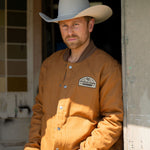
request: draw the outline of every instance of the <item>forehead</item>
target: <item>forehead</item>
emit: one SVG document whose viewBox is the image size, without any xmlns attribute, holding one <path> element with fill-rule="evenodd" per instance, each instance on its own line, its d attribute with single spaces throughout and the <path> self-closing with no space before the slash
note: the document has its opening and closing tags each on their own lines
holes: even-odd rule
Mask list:
<svg viewBox="0 0 150 150">
<path fill-rule="evenodd" d="M 59 21 L 59 24 L 67 24 L 77 22 L 82 22 L 86 21 L 84 17 L 79 17 L 81 18 L 75 18 L 67 20 Z"/>
</svg>

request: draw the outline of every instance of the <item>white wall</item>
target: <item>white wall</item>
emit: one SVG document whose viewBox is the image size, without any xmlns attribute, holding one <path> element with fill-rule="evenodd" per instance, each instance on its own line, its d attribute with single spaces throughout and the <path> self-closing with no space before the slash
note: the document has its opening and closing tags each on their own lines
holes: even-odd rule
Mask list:
<svg viewBox="0 0 150 150">
<path fill-rule="evenodd" d="M 122 0 L 122 43 L 123 65 L 123 77 L 124 99 L 125 114 L 124 125 L 124 144 L 125 150 L 149 150 L 150 148 L 149 140 L 150 134 L 150 6 L 150 0 Z"/>
<path fill-rule="evenodd" d="M 28 139 L 28 135 L 30 123 L 30 118 L 16 119 L 12 118 L 14 119 L 0 119 L 0 150 L 23 150 L 24 145 L 27 141 Z"/>
</svg>

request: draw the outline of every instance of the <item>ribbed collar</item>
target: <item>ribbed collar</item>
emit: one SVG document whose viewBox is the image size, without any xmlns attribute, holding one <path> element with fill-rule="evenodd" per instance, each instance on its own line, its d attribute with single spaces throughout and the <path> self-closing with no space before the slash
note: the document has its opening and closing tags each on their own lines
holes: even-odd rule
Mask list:
<svg viewBox="0 0 150 150">
<path fill-rule="evenodd" d="M 93 41 L 91 40 L 89 44 L 85 49 L 76 63 L 83 61 L 85 59 L 93 53 L 94 53 L 95 49 L 96 51 L 96 46 L 95 46 Z M 65 61 L 68 61 L 68 59 L 71 54 L 71 51 L 68 47 L 65 52 L 63 57 Z"/>
</svg>

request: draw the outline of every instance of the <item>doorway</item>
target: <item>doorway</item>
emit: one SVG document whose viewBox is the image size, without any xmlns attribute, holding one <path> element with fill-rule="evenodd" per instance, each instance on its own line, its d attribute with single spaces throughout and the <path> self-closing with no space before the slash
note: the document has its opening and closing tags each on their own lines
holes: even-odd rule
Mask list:
<svg viewBox="0 0 150 150">
<path fill-rule="evenodd" d="M 107 5 L 111 7 L 113 11 L 113 15 L 106 21 L 102 23 L 95 25 L 94 30 L 91 36 L 96 46 L 101 49 L 105 51 L 111 55 L 113 57 L 118 60 L 119 63 L 121 63 L 121 1 L 117 0 L 113 1 L 114 0 L 100 0 L 102 1 L 96 0 L 89 0 L 91 4 L 92 3 L 95 2 L 99 2 L 105 5 Z M 42 44 L 42 60 L 44 60 L 53 53 L 61 49 L 65 48 L 65 45 L 62 40 L 59 29 L 58 24 L 54 23 L 47 23 L 43 21 L 42 20 L 42 24 L 43 28 L 42 27 L 43 32 L 42 39 L 43 39 Z M 50 0 L 46 0 L 42 1 L 42 12 L 46 14 L 52 18 L 56 18 L 57 16 L 57 8 L 59 0 L 55 0 L 48 1 Z"/>
</svg>

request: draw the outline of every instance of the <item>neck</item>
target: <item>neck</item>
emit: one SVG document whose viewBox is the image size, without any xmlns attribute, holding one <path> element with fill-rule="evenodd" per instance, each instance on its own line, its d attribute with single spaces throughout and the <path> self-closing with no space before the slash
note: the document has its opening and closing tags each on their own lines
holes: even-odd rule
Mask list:
<svg viewBox="0 0 150 150">
<path fill-rule="evenodd" d="M 90 40 L 89 38 L 86 42 L 87 43 L 85 43 L 81 46 L 79 48 L 71 49 L 71 54 L 68 59 L 69 62 L 73 63 L 77 62 L 84 51 L 89 44 Z"/>
</svg>

